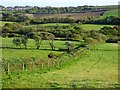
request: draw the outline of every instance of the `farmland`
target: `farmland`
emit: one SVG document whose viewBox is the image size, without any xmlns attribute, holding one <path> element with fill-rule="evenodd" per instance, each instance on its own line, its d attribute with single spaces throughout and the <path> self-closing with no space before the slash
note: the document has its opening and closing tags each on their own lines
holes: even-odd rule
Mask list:
<svg viewBox="0 0 120 90">
<path fill-rule="evenodd" d="M 34 71 L 30 73 L 29 72 L 21 73 L 17 75 L 12 75 L 8 76 L 4 74 L 3 77 L 3 87 L 15 87 L 19 88 L 19 87 L 23 88 L 27 87 L 32 88 L 50 88 L 48 87 L 57 88 L 75 88 L 73 87 L 79 88 L 83 88 L 87 87 L 92 88 L 105 88 L 109 87 L 113 88 L 118 87 L 118 65 L 118 44 L 98 44 L 100 45 L 92 46 L 90 51 L 87 51 L 79 56 L 75 57 L 70 57 L 69 59 L 70 61 L 59 69 L 59 70 L 54 69 L 45 73 L 40 74 L 38 71 Z M 71 61 L 72 58 L 72 63 Z M 9 79 L 10 78 L 12 79 Z M 22 82 L 19 82 L 20 81 Z"/>
<path fill-rule="evenodd" d="M 114 16 L 118 17 L 118 9 L 114 9 L 107 11 L 102 15 L 105 17 L 110 16 Z"/>
<path fill-rule="evenodd" d="M 39 17 L 40 18 L 53 18 L 57 17 L 61 18 L 65 17 L 63 18 L 69 18 L 77 20 L 78 19 L 85 18 L 85 20 L 88 16 L 91 17 L 99 17 L 100 16 L 100 12 L 87 12 L 83 13 L 73 13 L 69 14 L 71 13 L 58 14 L 44 14 L 46 15 L 40 14 L 33 14 L 34 19 L 35 18 Z"/>
<path fill-rule="evenodd" d="M 80 24 L 79 26 L 83 29 L 87 31 L 90 30 L 99 30 L 105 26 L 112 27 L 114 27 L 114 25 L 106 25 L 92 24 Z M 48 23 L 46 24 L 37 24 L 33 25 L 35 24 L 26 26 L 24 27 L 29 27 L 36 28 L 38 25 L 48 27 L 60 25 L 58 26 L 70 26 L 70 24 L 66 23 Z M 2 26 L 3 26 L 7 23 L 16 23 L 14 22 L 8 22 L 2 21 Z"/>
<path fill-rule="evenodd" d="M 83 88 L 87 89 L 102 88 L 120 88 L 120 86 L 118 83 L 118 75 L 119 77 L 118 68 L 118 54 L 119 50 L 118 46 L 120 40 L 119 35 L 120 26 L 118 26 L 120 19 L 117 15 L 117 6 L 112 5 L 106 6 L 90 6 L 84 5 L 86 6 L 68 7 L 30 7 L 28 6 L 19 8 L 19 6 L 12 8 L 13 7 L 6 8 L 6 12 L 2 13 L 3 17 L 0 26 L 0 38 L 2 45 L 1 44 L 0 49 L 2 52 L 2 62 L 0 62 L 2 71 L 2 88 L 52 88 L 56 89 L 61 88 Z M 19 9 L 11 11 L 8 9 L 15 9 Z"/>
<path fill-rule="evenodd" d="M 86 31 L 93 30 L 99 30 L 105 26 L 112 27 L 114 27 L 114 25 L 105 25 L 91 24 L 83 24 L 79 25 L 79 26 Z M 69 26 L 71 24 L 67 24 L 63 23 L 64 24 L 60 23 L 50 23 L 46 24 L 38 24 L 38 25 L 50 27 L 51 26 L 58 26 L 56 25 L 63 26 Z M 26 27 L 33 27 L 34 28 L 38 26 L 36 25 L 30 25 Z"/>
<path fill-rule="evenodd" d="M 63 53 L 58 51 L 57 50 L 61 49 L 59 48 L 64 48 L 62 49 L 66 48 L 65 43 L 65 41 L 54 41 L 55 47 L 56 45 L 56 51 L 55 51 L 52 51 L 50 45 L 49 47 L 49 43 L 48 42 L 50 41 L 43 41 L 41 46 L 41 50 L 36 50 L 35 42 L 31 39 L 28 40 L 28 44 L 27 47 L 28 45 L 28 50 L 22 49 L 22 50 L 18 47 L 15 46 L 12 42 L 13 38 L 3 38 L 2 41 L 2 45 L 3 47 L 7 47 L 10 49 L 6 49 L 8 48 L 2 50 L 3 56 L 5 58 L 13 59 L 22 58 L 20 57 L 26 58 L 27 57 L 28 58 L 33 57 L 42 58 L 40 59 L 48 58 L 47 55 L 51 52 L 58 54 L 59 54 Z M 77 44 L 81 44 L 78 42 L 74 42 L 74 44 L 79 45 Z M 24 51 L 24 55 L 23 53 Z"/>
<path fill-rule="evenodd" d="M 7 23 L 12 23 L 14 22 L 5 21 L 7 22 L 3 21 L 0 21 L 0 27 L 2 25 L 3 26 Z"/>
</svg>

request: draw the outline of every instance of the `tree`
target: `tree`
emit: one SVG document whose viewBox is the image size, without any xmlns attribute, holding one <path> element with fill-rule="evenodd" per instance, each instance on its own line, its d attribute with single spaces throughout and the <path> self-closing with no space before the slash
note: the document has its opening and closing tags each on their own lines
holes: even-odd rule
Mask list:
<svg viewBox="0 0 120 90">
<path fill-rule="evenodd" d="M 73 51 L 74 51 L 75 48 L 73 43 L 69 42 L 65 42 L 65 44 L 67 48 L 67 52 L 69 53 Z"/>
<path fill-rule="evenodd" d="M 51 46 L 52 50 L 55 50 L 54 42 L 55 36 L 53 34 L 49 34 L 48 33 L 47 38 L 49 41 L 49 45 Z"/>
<path fill-rule="evenodd" d="M 39 49 L 42 42 L 42 37 L 38 35 L 34 35 L 35 45 L 36 43 L 36 49 Z"/>
<path fill-rule="evenodd" d="M 23 37 L 18 37 L 13 39 L 13 44 L 15 44 L 15 45 L 20 47 L 21 48 L 20 44 L 21 45 L 22 43 L 25 47 L 26 50 L 27 48 L 27 40 L 28 40 L 27 36 L 21 36 Z"/>
<path fill-rule="evenodd" d="M 78 34 L 72 34 L 72 36 L 71 36 L 73 40 L 82 40 L 82 37 Z"/>
<path fill-rule="evenodd" d="M 23 36 L 22 38 L 21 36 L 21 40 L 22 44 L 26 47 L 24 48 L 27 49 L 27 43 L 28 39 L 27 36 Z"/>
<path fill-rule="evenodd" d="M 19 38 L 14 38 L 13 40 L 13 44 L 15 44 L 15 45 L 20 47 L 21 49 L 20 44 L 21 46 L 21 39 Z"/>
</svg>

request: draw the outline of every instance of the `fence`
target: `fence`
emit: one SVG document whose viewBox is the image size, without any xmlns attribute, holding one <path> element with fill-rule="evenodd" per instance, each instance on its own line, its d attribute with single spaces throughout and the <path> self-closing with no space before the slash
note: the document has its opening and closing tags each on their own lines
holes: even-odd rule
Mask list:
<svg viewBox="0 0 120 90">
<path fill-rule="evenodd" d="M 82 52 L 86 50 L 84 49 L 82 50 L 81 50 L 74 52 L 75 53 L 71 55 L 71 54 L 64 53 L 62 57 L 57 58 L 53 59 L 55 58 L 50 59 L 48 58 L 43 60 L 35 58 L 26 58 L 12 59 L 11 60 L 6 58 L 3 58 L 2 62 L 3 72 L 7 73 L 8 74 L 13 73 L 17 73 L 25 71 L 30 71 L 38 69 L 41 70 L 46 68 L 57 67 L 61 66 L 63 64 L 68 62 L 69 61 L 74 59 L 74 55 L 78 54 L 78 55 L 82 53 Z"/>
</svg>

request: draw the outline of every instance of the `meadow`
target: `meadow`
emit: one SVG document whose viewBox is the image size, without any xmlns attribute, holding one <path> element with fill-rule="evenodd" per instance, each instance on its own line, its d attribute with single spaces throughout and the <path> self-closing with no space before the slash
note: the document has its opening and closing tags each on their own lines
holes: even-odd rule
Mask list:
<svg viewBox="0 0 120 90">
<path fill-rule="evenodd" d="M 52 51 L 50 45 L 49 46 L 49 41 L 45 40 L 42 41 L 42 46 L 41 44 L 40 50 L 37 50 L 35 45 L 35 41 L 31 39 L 28 40 L 27 49 L 28 50 L 24 49 L 24 46 L 21 46 L 22 49 L 21 50 L 19 46 L 15 46 L 12 42 L 13 38 L 2 38 L 2 47 L 6 47 L 2 50 L 3 57 L 6 58 L 12 59 L 21 58 L 21 57 L 24 58 L 28 58 L 33 57 L 42 58 L 40 59 L 48 58 L 48 57 L 47 55 L 52 52 L 58 54 L 64 53 L 63 52 L 58 50 L 60 49 L 64 49 L 66 48 L 65 43 L 67 41 L 61 41 L 55 40 L 54 42 L 55 48 L 56 46 L 55 51 Z M 72 41 L 76 46 L 80 44 L 80 42 L 74 41 Z"/>
<path fill-rule="evenodd" d="M 87 31 L 92 30 L 99 30 L 105 26 L 112 27 L 114 27 L 114 25 L 106 25 L 92 24 L 81 24 L 79 25 L 83 30 Z M 71 24 L 59 23 L 49 23 L 47 24 L 37 24 L 39 25 L 48 27 L 53 26 L 58 26 L 56 25 L 63 26 L 69 26 Z M 26 27 L 31 27 L 36 28 L 38 26 L 36 25 L 30 25 Z"/>
<path fill-rule="evenodd" d="M 114 25 L 105 25 L 93 24 L 83 24 L 81 25 L 80 26 L 80 27 L 87 31 L 92 30 L 99 30 L 104 27 L 106 26 L 109 27 L 114 27 Z"/>
<path fill-rule="evenodd" d="M 92 24 L 81 24 L 79 25 L 83 30 L 87 31 L 92 30 L 99 30 L 105 26 L 112 27 L 116 26 L 114 25 L 106 25 Z M 38 24 L 25 26 L 25 27 L 29 27 L 36 28 L 38 25 L 48 27 L 55 26 L 59 25 L 57 26 L 70 26 L 70 24 L 66 23 L 49 23 L 45 24 Z M 0 21 L 1 25 L 3 26 L 7 23 L 16 23 L 14 22 L 10 22 Z"/>
<path fill-rule="evenodd" d="M 82 12 L 71 13 L 66 9 L 67 13 L 42 14 L 36 13 L 32 14 L 26 13 L 25 16 L 22 14 L 24 12 L 14 11 L 9 12 L 16 15 L 4 15 L 3 21 L 0 21 L 0 30 L 2 37 L 0 37 L 1 43 L 0 50 L 2 53 L 2 62 L 0 61 L 1 66 L 2 66 L 1 70 L 2 74 L 2 88 L 14 88 L 12 89 L 21 88 L 50 88 L 54 89 L 69 88 L 79 88 L 83 89 L 106 88 L 120 88 L 120 84 L 118 82 L 118 75 L 119 77 L 118 68 L 118 53 L 120 49 L 118 47 L 119 43 L 119 39 L 117 38 L 118 34 L 119 27 L 110 28 L 108 27 L 113 27 L 118 23 L 116 18 L 110 17 L 110 19 L 106 21 L 106 17 L 110 16 L 114 16 L 118 17 L 118 5 L 111 5 L 107 6 L 95 6 L 95 8 L 106 8 L 105 12 L 100 10 L 96 11 L 87 10 L 86 6 L 84 6 L 86 12 Z M 88 22 L 93 23 L 94 19 L 97 24 L 83 24 Z M 11 25 L 1 28 L 7 23 L 11 23 Z M 70 23 L 51 23 L 52 22 L 72 22 Z M 45 19 L 46 20 L 40 20 L 44 18 L 54 18 L 49 20 Z M 55 18 L 66 18 L 65 20 L 59 19 L 61 20 Z M 16 23 L 19 22 L 21 23 L 12 25 L 12 23 Z M 5 21 L 7 20 L 16 21 L 16 22 Z M 67 19 L 68 18 L 72 19 L 76 21 L 74 21 Z M 42 43 L 39 48 L 40 40 Z M 37 12 L 37 7 L 35 10 L 31 10 Z M 46 24 L 35 24 L 37 23 L 44 23 Z M 112 22 L 113 18 L 115 21 L 115 23 Z M 96 21 L 97 20 L 102 20 L 102 22 Z M 112 25 L 106 25 L 110 23 Z M 94 29 L 96 31 L 90 31 Z M 14 37 L 18 37 L 15 40 Z M 14 44 L 12 43 L 14 38 Z M 25 47 L 27 43 L 27 49 Z M 29 18 L 25 17 L 26 16 L 29 16 Z M 12 18 L 12 16 L 15 17 L 16 18 Z M 51 22 L 47 24 L 46 22 Z M 35 18 L 40 17 L 37 19 Z M 101 28 L 106 27 L 103 29 Z M 79 23 L 74 22 L 80 22 Z M 28 10 L 24 11 L 25 12 Z M 55 50 L 54 48 L 55 45 Z M 84 7 L 83 10 L 84 11 Z"/>
<path fill-rule="evenodd" d="M 67 56 L 66 60 L 67 59 L 69 59 L 67 63 L 62 64 L 59 68 L 53 67 L 55 68 L 49 68 L 48 70 L 44 70 L 43 74 L 42 72 L 41 74 L 40 70 L 35 70 L 30 72 L 28 71 L 16 74 L 12 73 L 14 74 L 6 75 L 4 72 L 3 77 L 3 89 L 4 87 L 13 88 L 54 88 L 117 88 L 119 87 L 118 82 L 118 44 L 116 44 L 102 43 L 104 44 L 92 45 L 90 50 L 86 50 L 86 51 L 74 57 L 72 56 Z M 66 55 L 63 57 L 65 60 Z"/>
<path fill-rule="evenodd" d="M 103 15 L 103 17 L 114 16 L 119 17 L 118 13 L 118 9 L 114 9 L 106 11 Z"/>
<path fill-rule="evenodd" d="M 3 26 L 7 23 L 13 23 L 15 22 L 4 21 L 0 21 L 0 26 Z"/>
</svg>

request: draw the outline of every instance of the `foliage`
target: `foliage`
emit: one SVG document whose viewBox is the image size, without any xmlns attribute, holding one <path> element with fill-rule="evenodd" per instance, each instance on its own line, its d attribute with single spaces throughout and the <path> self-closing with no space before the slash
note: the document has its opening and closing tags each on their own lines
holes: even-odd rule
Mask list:
<svg viewBox="0 0 120 90">
<path fill-rule="evenodd" d="M 28 40 L 27 36 L 21 36 L 23 37 L 18 37 L 13 39 L 13 44 L 15 44 L 15 45 L 20 47 L 21 43 L 22 44 L 26 47 L 24 48 L 27 49 L 27 40 Z"/>
<path fill-rule="evenodd" d="M 14 14 L 8 13 L 3 13 L 2 16 L 3 14 L 2 21 L 6 21 L 17 22 L 21 23 L 22 21 L 25 25 L 29 25 L 30 23 L 31 18 L 30 20 L 30 18 L 22 14 L 17 14 L 19 13 Z"/>
<path fill-rule="evenodd" d="M 42 37 L 39 35 L 34 35 L 33 39 L 35 40 L 36 48 L 39 49 L 41 44 L 42 44 Z"/>
<path fill-rule="evenodd" d="M 113 25 L 119 25 L 120 21 L 120 18 L 118 17 L 113 16 L 109 16 L 101 19 L 91 20 L 85 22 L 88 24 L 100 24 Z"/>
<path fill-rule="evenodd" d="M 57 55 L 51 52 L 52 53 L 48 54 L 48 57 L 51 58 L 56 58 L 57 56 Z"/>
<path fill-rule="evenodd" d="M 67 52 L 69 53 L 74 51 L 75 47 L 73 43 L 69 42 L 65 42 L 65 44 L 67 48 Z"/>
</svg>

